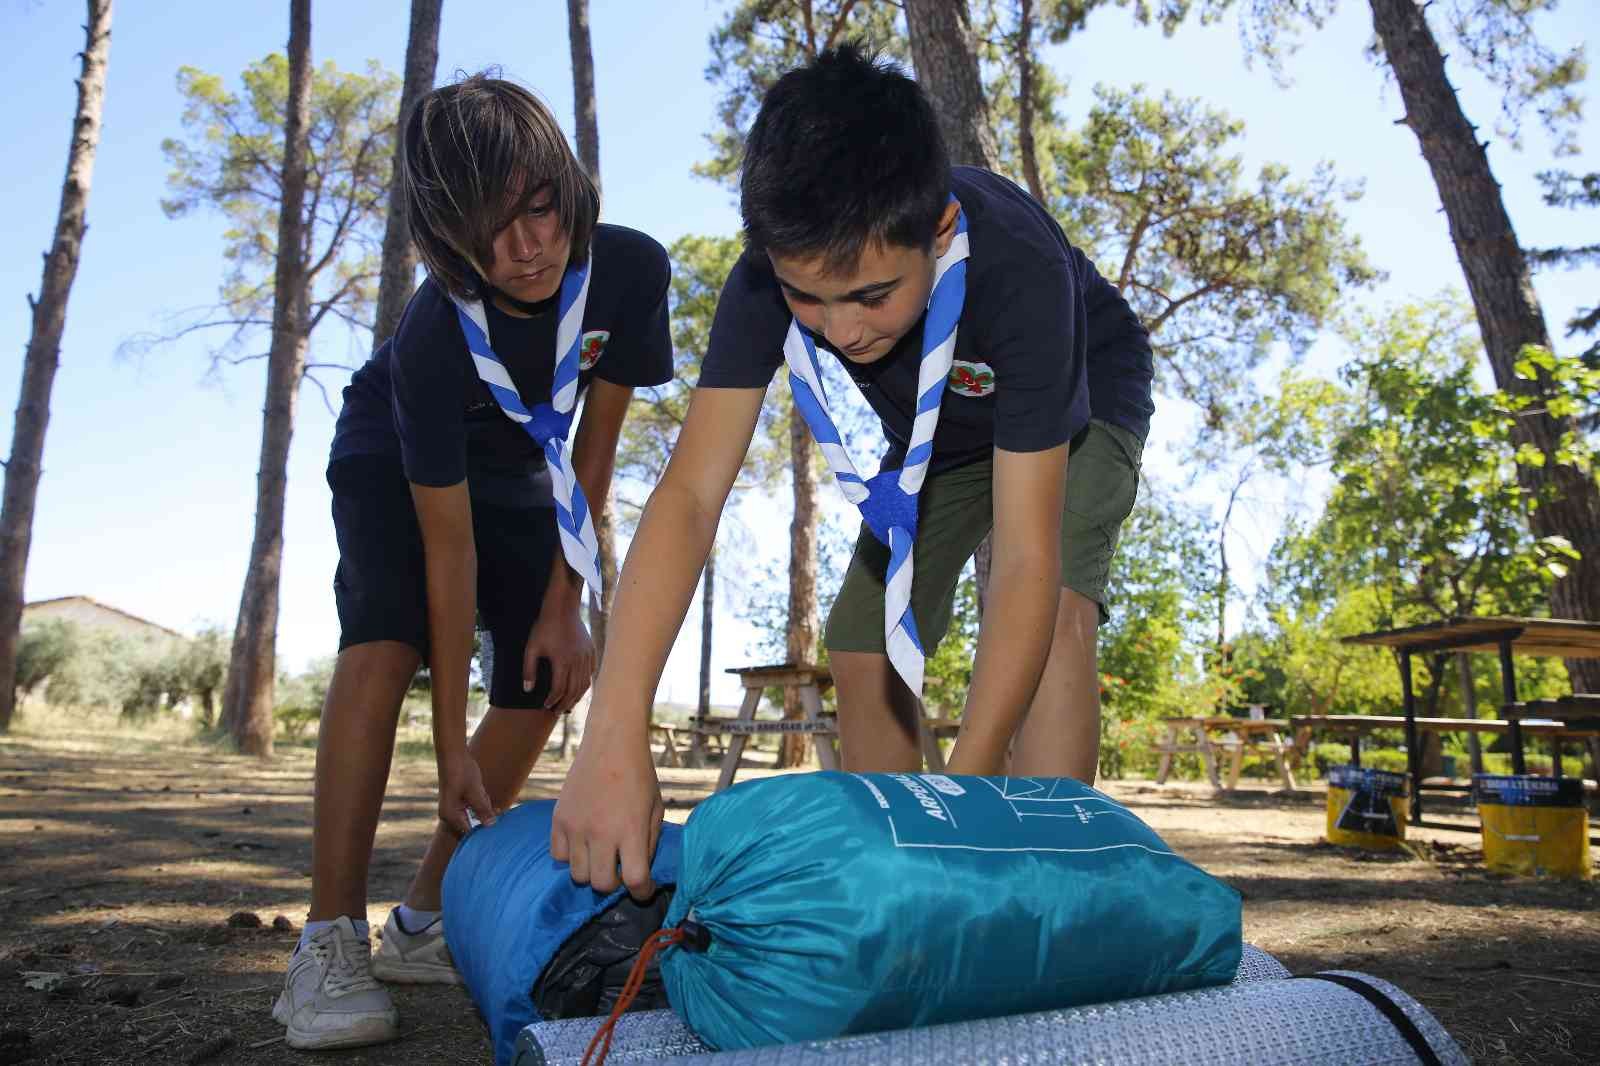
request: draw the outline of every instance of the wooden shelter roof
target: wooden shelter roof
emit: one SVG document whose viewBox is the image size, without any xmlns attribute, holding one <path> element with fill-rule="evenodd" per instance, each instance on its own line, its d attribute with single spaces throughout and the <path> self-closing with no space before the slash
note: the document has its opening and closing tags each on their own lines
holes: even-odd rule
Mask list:
<svg viewBox="0 0 1600 1066">
<path fill-rule="evenodd" d="M 1415 653 L 1444 650 L 1493 652 L 1509 638 L 1514 654 L 1571 658 L 1600 658 L 1600 622 L 1563 619 L 1503 617 L 1453 617 L 1445 620 L 1391 630 L 1342 637 L 1343 643 L 1382 646 Z"/>
</svg>

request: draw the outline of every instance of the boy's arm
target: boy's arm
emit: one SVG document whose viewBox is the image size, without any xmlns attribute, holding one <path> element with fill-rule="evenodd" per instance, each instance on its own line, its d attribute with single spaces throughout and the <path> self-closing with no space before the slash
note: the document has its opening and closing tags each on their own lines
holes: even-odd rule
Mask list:
<svg viewBox="0 0 1600 1066">
<path fill-rule="evenodd" d="M 1008 745 L 1032 701 L 1050 649 L 1060 593 L 1060 533 L 1068 444 L 1044 451 L 1023 453 L 995 449 L 993 481 L 993 560 L 972 680 L 960 733 L 947 770 L 953 774 L 1002 774 Z"/>
<path fill-rule="evenodd" d="M 535 626 L 524 649 L 523 678 L 525 690 L 534 687 L 538 658 L 549 658 L 552 669 L 551 685 L 545 708 L 566 714 L 590 687 L 594 668 L 594 646 L 580 618 L 585 589 L 583 580 L 567 563 L 559 540 L 555 549 L 550 578 Z M 571 447 L 572 464 L 580 487 L 597 525 L 607 504 L 615 463 L 615 453 L 633 390 L 597 377 L 591 382 Z"/>
<path fill-rule="evenodd" d="M 486 825 L 494 821 L 494 810 L 466 745 L 466 700 L 475 616 L 476 558 L 468 490 L 465 481 L 444 488 L 411 484 L 411 491 L 424 544 L 433 714 L 433 735 L 440 780 L 439 817 L 461 834 L 468 832 L 467 807 Z"/>
<path fill-rule="evenodd" d="M 648 729 L 655 691 L 714 539 L 723 506 L 744 460 L 765 397 L 763 388 L 696 388 L 672 458 L 645 509 L 618 582 L 605 654 L 595 688 L 584 736 L 553 816 L 551 854 L 570 863 L 572 879 L 606 893 L 617 888 L 619 874 L 633 896 L 644 899 L 653 892 L 649 869 L 663 809 L 649 747 Z"/>
</svg>

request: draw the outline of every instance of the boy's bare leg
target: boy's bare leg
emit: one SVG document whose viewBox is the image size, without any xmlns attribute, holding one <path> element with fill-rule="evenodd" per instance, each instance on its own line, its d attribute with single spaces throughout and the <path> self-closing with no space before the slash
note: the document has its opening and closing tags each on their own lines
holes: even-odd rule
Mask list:
<svg viewBox="0 0 1600 1066">
<path fill-rule="evenodd" d="M 923 766 L 918 732 L 916 700 L 893 669 L 886 654 L 830 651 L 829 661 L 837 692 L 842 768 L 849 772 L 919 772 Z"/>
<path fill-rule="evenodd" d="M 1097 771 L 1100 728 L 1099 678 L 1097 660 L 1098 604 L 1074 591 L 1063 587 L 1060 597 L 1054 636 L 1047 663 L 1026 718 L 1014 739 L 1009 772 L 1015 776 L 1070 777 L 1092 785 Z"/>
<path fill-rule="evenodd" d="M 506 709 L 491 707 L 475 731 L 467 747 L 479 767 L 485 788 L 496 811 L 509 807 L 517 798 L 561 715 L 541 710 Z M 459 841 L 458 836 L 440 822 L 405 898 L 406 905 L 416 910 L 435 911 L 442 909 L 441 886 L 446 867 Z"/>
<path fill-rule="evenodd" d="M 381 641 L 354 645 L 339 654 L 320 720 L 315 773 L 312 876 L 310 920 L 331 920 L 343 915 L 362 922 L 366 919 L 367 883 L 372 848 L 389 772 L 401 703 L 421 660 L 418 650 L 402 642 Z"/>
</svg>

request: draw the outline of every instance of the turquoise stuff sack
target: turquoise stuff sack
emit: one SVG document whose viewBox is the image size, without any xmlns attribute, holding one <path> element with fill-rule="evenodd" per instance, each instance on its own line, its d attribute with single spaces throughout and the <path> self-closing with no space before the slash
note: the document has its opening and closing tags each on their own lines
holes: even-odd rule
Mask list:
<svg viewBox="0 0 1600 1066">
<path fill-rule="evenodd" d="M 1142 821 L 1106 795 L 1072 780 L 930 775 L 815 773 L 748 782 L 709 798 L 694 811 L 686 827 L 679 882 L 665 922 L 686 938 L 662 955 L 661 972 L 671 1005 L 702 1040 L 718 1049 L 745 1048 L 1068 1007 L 1230 983 L 1241 957 L 1241 899 L 1237 892 L 1177 855 Z"/>
<path fill-rule="evenodd" d="M 530 1023 L 547 1019 L 539 1004 L 572 1005 L 575 981 L 587 980 L 590 993 L 606 968 L 619 972 L 617 989 L 630 968 L 640 943 L 659 928 L 661 913 L 630 903 L 622 889 L 606 895 L 572 882 L 568 864 L 552 859 L 549 848 L 554 800 L 523 803 L 500 816 L 493 825 L 476 828 L 459 843 L 443 879 L 443 912 L 446 941 L 468 991 L 489 1028 L 499 1066 L 512 1062 L 517 1032 Z M 678 880 L 682 826 L 665 823 L 652 865 L 652 876 L 658 886 L 670 886 Z M 553 970 L 565 986 L 561 989 L 548 989 Z M 608 1013 L 611 1002 L 602 1002 L 597 1012 Z M 565 960 L 575 946 L 582 957 Z M 615 921 L 626 913 L 628 921 L 619 927 Z"/>
</svg>

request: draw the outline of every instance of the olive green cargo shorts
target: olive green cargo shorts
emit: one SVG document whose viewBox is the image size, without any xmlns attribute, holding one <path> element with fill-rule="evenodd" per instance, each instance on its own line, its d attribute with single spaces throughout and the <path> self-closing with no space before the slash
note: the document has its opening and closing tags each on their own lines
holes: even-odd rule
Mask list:
<svg viewBox="0 0 1600 1066">
<path fill-rule="evenodd" d="M 1138 436 L 1107 422 L 1095 419 L 1071 444 L 1061 529 L 1062 585 L 1099 604 L 1102 624 L 1110 618 L 1104 598 L 1109 571 L 1121 526 L 1131 512 L 1136 498 L 1143 445 Z M 912 608 L 921 642 L 931 654 L 950 626 L 955 589 L 962 569 L 992 527 L 992 457 L 928 477 L 920 494 L 918 532 L 914 545 Z M 824 645 L 831 651 L 884 653 L 884 580 L 890 553 L 864 525 L 827 623 Z"/>
</svg>

